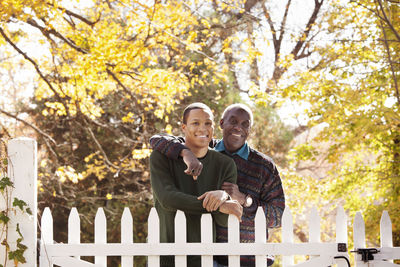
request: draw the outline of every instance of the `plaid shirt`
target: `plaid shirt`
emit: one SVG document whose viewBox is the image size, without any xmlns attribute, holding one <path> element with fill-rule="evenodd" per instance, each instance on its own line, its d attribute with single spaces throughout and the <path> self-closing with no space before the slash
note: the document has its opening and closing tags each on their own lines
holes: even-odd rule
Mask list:
<svg viewBox="0 0 400 267">
<path fill-rule="evenodd" d="M 242 148 L 240 154 L 230 154 L 224 149 L 223 140 L 211 140 L 210 146 L 231 157 L 236 163 L 238 173 L 237 182 L 240 191 L 244 194 L 249 194 L 253 200 L 252 206 L 243 209 L 242 221 L 240 225 L 240 241 L 243 243 L 252 243 L 255 239 L 255 233 L 254 220 L 258 206 L 262 206 L 265 213 L 267 225 L 268 228 L 281 227 L 281 219 L 285 205 L 285 198 L 279 173 L 272 159 L 260 152 L 248 147 L 244 154 Z M 162 135 L 155 135 L 150 140 L 151 147 L 160 152 L 173 159 L 177 159 L 181 151 L 188 148 L 183 145 L 184 141 L 183 137 L 177 137 Z M 241 266 L 255 266 L 255 257 L 242 255 L 241 258 Z M 219 228 L 218 231 L 217 242 L 227 242 L 227 229 Z"/>
</svg>

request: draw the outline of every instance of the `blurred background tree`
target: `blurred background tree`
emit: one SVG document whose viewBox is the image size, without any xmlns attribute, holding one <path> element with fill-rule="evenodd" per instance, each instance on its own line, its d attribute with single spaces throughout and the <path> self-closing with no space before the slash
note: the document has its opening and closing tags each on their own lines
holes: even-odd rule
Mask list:
<svg viewBox="0 0 400 267">
<path fill-rule="evenodd" d="M 361 210 L 365 217 L 371 245 L 377 245 L 379 218 L 383 209 L 389 210 L 394 226 L 395 245 L 399 245 L 398 211 L 399 207 L 399 124 L 399 2 L 386 0 L 334 1 L 202 0 L 143 1 L 139 0 L 76 1 L 18 0 L 3 0 L 0 6 L 0 79 L 2 90 L 0 104 L 0 133 L 2 138 L 30 135 L 38 140 L 40 153 L 39 176 L 39 209 L 49 206 L 53 212 L 56 242 L 65 242 L 67 217 L 71 207 L 77 207 L 82 219 L 82 241 L 89 242 L 93 239 L 93 221 L 97 207 L 104 207 L 109 221 L 108 241 L 119 242 L 119 220 L 124 206 L 129 206 L 135 219 L 135 242 L 144 242 L 147 235 L 145 222 L 152 203 L 148 167 L 148 139 L 153 133 L 164 132 L 179 135 L 182 109 L 191 102 L 200 101 L 210 106 L 215 114 L 217 124 L 224 108 L 231 103 L 244 102 L 253 108 L 255 121 L 250 142 L 252 146 L 272 157 L 280 168 L 288 204 L 296 218 L 295 232 L 299 240 L 307 241 L 306 216 L 311 205 L 317 205 L 323 217 L 323 240 L 334 240 L 334 217 L 337 204 L 343 204 L 351 219 L 356 211 Z M 216 126 L 216 137 L 222 136 Z M 119 259 L 110 258 L 114 265 Z"/>
</svg>

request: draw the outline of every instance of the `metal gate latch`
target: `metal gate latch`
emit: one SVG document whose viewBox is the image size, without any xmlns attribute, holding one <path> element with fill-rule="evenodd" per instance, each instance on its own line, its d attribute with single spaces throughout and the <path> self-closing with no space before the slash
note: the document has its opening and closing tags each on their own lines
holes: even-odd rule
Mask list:
<svg viewBox="0 0 400 267">
<path fill-rule="evenodd" d="M 362 260 L 363 262 L 367 262 L 371 260 L 374 260 L 374 258 L 373 254 L 376 254 L 380 251 L 375 248 L 360 248 L 354 251 L 350 251 L 352 252 L 356 252 L 357 254 L 361 254 Z"/>
</svg>

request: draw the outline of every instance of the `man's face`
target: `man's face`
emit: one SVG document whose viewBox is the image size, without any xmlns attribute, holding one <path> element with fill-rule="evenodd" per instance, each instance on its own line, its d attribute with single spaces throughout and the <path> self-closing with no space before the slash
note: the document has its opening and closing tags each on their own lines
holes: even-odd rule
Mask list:
<svg viewBox="0 0 400 267">
<path fill-rule="evenodd" d="M 250 131 L 251 126 L 250 115 L 244 110 L 240 108 L 233 108 L 226 112 L 224 118 L 222 118 L 220 122 L 220 126 L 223 131 L 223 139 L 226 150 L 231 153 L 235 152 L 243 146 L 246 141 Z"/>
<path fill-rule="evenodd" d="M 193 109 L 188 113 L 186 124 L 182 124 L 182 129 L 185 135 L 185 142 L 187 146 L 192 146 L 198 148 L 208 148 L 210 142 L 212 138 L 214 129 L 212 118 L 212 114 L 207 112 L 202 109 Z"/>
</svg>

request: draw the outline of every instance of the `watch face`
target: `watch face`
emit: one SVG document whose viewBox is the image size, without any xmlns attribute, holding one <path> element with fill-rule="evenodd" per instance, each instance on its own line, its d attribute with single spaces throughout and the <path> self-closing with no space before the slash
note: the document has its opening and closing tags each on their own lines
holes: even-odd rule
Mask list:
<svg viewBox="0 0 400 267">
<path fill-rule="evenodd" d="M 249 195 L 246 196 L 245 207 L 250 207 L 252 204 L 253 200 L 251 196 Z"/>
</svg>

